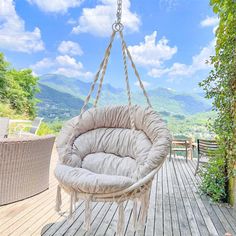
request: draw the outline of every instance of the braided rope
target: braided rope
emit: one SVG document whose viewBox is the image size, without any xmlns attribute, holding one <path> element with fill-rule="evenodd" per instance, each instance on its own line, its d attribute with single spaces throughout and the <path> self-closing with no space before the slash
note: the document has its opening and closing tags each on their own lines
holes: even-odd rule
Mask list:
<svg viewBox="0 0 236 236">
<path fill-rule="evenodd" d="M 110 50 L 111 50 L 114 39 L 116 33 L 117 32 L 113 31 L 111 36 L 109 44 L 105 52 L 105 53 L 104 57 L 99 67 L 99 69 L 96 74 L 94 78 L 94 80 L 90 88 L 89 94 L 87 96 L 84 103 L 83 107 L 81 108 L 80 117 L 79 117 L 80 119 L 82 115 L 85 110 L 86 106 L 87 106 L 91 96 L 94 90 L 95 86 L 96 83 L 99 77 L 101 71 L 104 65 L 107 55 L 110 54 Z"/>
<path fill-rule="evenodd" d="M 131 94 L 129 82 L 128 73 L 126 57 L 125 46 L 123 39 L 122 41 L 122 50 L 123 58 L 124 68 L 125 76 L 126 86 L 128 98 L 129 111 L 131 126 L 131 127 L 134 131 L 135 129 L 134 114 L 132 105 L 131 100 Z M 122 33 L 123 32 L 119 31 L 120 35 L 122 35 Z"/>
<path fill-rule="evenodd" d="M 104 64 L 102 69 L 102 73 L 98 89 L 96 98 L 94 103 L 94 107 L 96 107 L 99 99 L 100 97 L 101 92 L 104 79 L 104 78 L 106 71 L 110 55 L 111 51 L 111 47 L 107 52 L 107 55 L 106 53 Z M 112 37 L 111 46 L 114 39 L 113 35 L 112 33 Z M 116 31 L 114 34 L 114 30 L 113 32 L 115 37 L 115 35 Z"/>
<path fill-rule="evenodd" d="M 134 70 L 136 76 L 139 82 L 139 84 L 142 90 L 144 95 L 146 98 L 147 102 L 149 106 L 149 107 L 153 107 L 152 106 L 147 93 L 141 79 L 136 67 L 133 60 L 130 52 L 125 42 L 124 37 L 122 32 L 119 32 L 122 40 L 122 44 L 124 45 L 125 49 L 130 60 L 132 66 Z"/>
</svg>

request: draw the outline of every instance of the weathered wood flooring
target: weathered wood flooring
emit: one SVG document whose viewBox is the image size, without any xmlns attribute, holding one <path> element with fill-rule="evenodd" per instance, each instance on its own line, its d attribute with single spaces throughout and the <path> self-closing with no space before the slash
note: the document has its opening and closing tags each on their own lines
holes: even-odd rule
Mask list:
<svg viewBox="0 0 236 236">
<path fill-rule="evenodd" d="M 140 232 L 134 233 L 132 229 L 132 206 L 131 201 L 125 204 L 126 209 L 125 232 L 126 235 L 137 235 L 156 236 L 163 235 L 167 236 L 172 235 L 204 235 L 218 235 L 222 236 L 227 232 L 236 235 L 236 213 L 232 209 L 210 204 L 207 198 L 199 195 L 197 187 L 200 179 L 194 176 L 195 161 L 189 161 L 186 163 L 184 159 L 179 158 L 173 159 L 171 162 L 167 160 L 157 176 L 154 180 L 152 188 L 149 212 L 145 229 Z M 117 205 L 109 203 L 94 203 L 91 230 L 87 234 L 83 228 L 83 216 L 84 210 L 82 202 L 77 203 L 77 209 L 73 219 L 67 221 L 65 216 L 59 216 L 54 210 L 56 187 L 57 183 L 53 175 L 53 170 L 57 156 L 54 152 L 51 166 L 50 189 L 34 197 L 15 203 L 0 207 L 0 236 L 11 235 L 19 236 L 38 235 L 66 235 L 70 236 L 75 235 L 92 235 L 101 236 L 106 235 L 110 236 L 115 235 L 117 218 Z M 63 193 L 63 211 L 67 210 L 69 206 L 69 197 Z"/>
</svg>

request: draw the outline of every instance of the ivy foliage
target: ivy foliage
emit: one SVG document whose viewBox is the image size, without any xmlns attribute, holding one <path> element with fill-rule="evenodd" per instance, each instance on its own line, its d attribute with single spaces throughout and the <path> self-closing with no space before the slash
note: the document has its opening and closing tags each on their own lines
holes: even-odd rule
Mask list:
<svg viewBox="0 0 236 236">
<path fill-rule="evenodd" d="M 8 104 L 16 113 L 20 115 L 24 115 L 30 117 L 34 117 L 36 113 L 36 105 L 38 101 L 35 97 L 36 93 L 39 92 L 38 83 L 38 78 L 33 75 L 31 69 L 17 70 L 11 68 L 9 63 L 5 61 L 4 55 L 0 52 L 0 103 L 4 104 Z"/>
<path fill-rule="evenodd" d="M 228 187 L 228 181 L 233 175 L 233 171 L 236 159 L 236 0 L 211 0 L 210 3 L 214 12 L 219 17 L 219 24 L 216 33 L 215 55 L 211 57 L 210 63 L 214 66 L 207 78 L 199 84 L 206 91 L 206 97 L 213 100 L 213 109 L 217 112 L 217 116 L 214 122 L 210 127 L 217 137 L 220 152 L 220 158 L 218 154 L 212 159 L 202 175 L 203 177 L 202 188 L 210 197 L 216 191 L 218 195 L 212 198 L 216 201 L 223 200 L 225 196 L 229 194 Z"/>
</svg>

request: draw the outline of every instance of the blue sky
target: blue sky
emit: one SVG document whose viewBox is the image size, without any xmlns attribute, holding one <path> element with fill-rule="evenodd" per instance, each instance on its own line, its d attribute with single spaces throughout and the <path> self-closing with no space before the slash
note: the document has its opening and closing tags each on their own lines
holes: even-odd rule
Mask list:
<svg viewBox="0 0 236 236">
<path fill-rule="evenodd" d="M 38 0 L 0 0 L 0 49 L 6 56 L 7 60 L 17 69 L 30 67 L 38 75 L 53 73 L 61 74 L 86 81 L 91 81 L 103 56 L 111 31 L 111 26 L 115 19 L 116 0 Z M 198 91 L 198 82 L 205 78 L 211 67 L 204 62 L 214 53 L 214 30 L 218 23 L 217 19 L 213 14 L 208 0 L 150 0 L 146 1 L 134 0 L 123 0 L 123 20 L 125 27 L 125 38 L 146 88 L 165 87 L 180 91 Z M 123 69 L 121 60 L 120 41 L 116 38 L 105 81 L 116 87 L 124 87 Z M 137 88 L 133 71 L 129 68 L 132 88 Z"/>
</svg>

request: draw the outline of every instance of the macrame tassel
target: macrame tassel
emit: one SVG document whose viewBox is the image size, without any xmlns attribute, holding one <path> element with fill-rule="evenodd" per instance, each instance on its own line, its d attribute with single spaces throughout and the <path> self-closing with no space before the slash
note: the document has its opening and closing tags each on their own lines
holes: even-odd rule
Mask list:
<svg viewBox="0 0 236 236">
<path fill-rule="evenodd" d="M 136 231 L 137 221 L 137 199 L 134 199 L 133 204 L 133 227 L 134 231 Z"/>
<path fill-rule="evenodd" d="M 56 203 L 55 210 L 58 212 L 62 211 L 61 210 L 61 206 L 62 202 L 61 197 L 61 188 L 58 184 L 57 188 Z"/>
<path fill-rule="evenodd" d="M 74 206 L 74 212 L 76 209 L 76 204 L 79 200 L 76 192 L 74 192 L 74 202 L 73 206 L 74 204 L 73 208 Z"/>
<path fill-rule="evenodd" d="M 150 193 L 149 195 L 150 191 L 148 189 L 141 197 L 141 210 L 139 220 L 139 226 L 143 228 L 145 225 L 147 215 L 148 211 L 149 203 L 149 199 Z"/>
<path fill-rule="evenodd" d="M 88 231 L 90 230 L 91 220 L 91 200 L 89 197 L 86 201 L 85 199 L 85 212 L 84 227 L 87 232 Z"/>
<path fill-rule="evenodd" d="M 120 202 L 118 206 L 118 215 L 117 230 L 117 236 L 123 236 L 124 234 L 124 217 L 125 219 L 124 213 L 124 209 L 123 202 Z"/>
<path fill-rule="evenodd" d="M 71 219 L 73 215 L 73 212 L 75 208 L 75 193 L 73 190 L 70 195 L 70 207 L 69 214 L 68 218 Z"/>
</svg>

